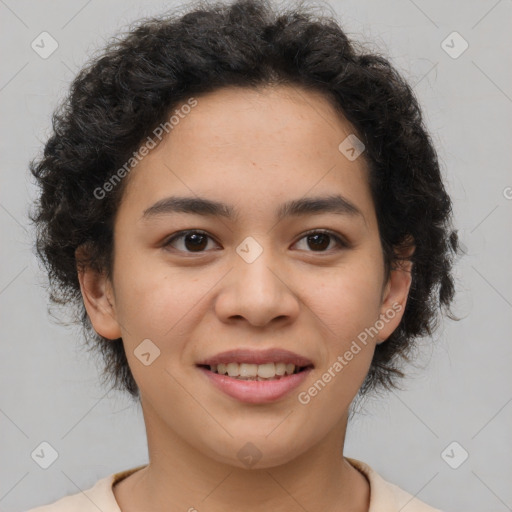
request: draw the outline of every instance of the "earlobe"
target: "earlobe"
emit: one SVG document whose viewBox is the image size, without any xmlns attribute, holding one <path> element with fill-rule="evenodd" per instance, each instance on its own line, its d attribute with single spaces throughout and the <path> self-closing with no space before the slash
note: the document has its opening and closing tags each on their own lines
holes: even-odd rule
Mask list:
<svg viewBox="0 0 512 512">
<path fill-rule="evenodd" d="M 115 303 L 112 286 L 109 280 L 105 274 L 84 265 L 77 265 L 77 270 L 82 296 L 87 313 L 96 332 L 100 335 L 108 339 L 119 339 L 122 335 L 116 314 Z M 76 249 L 77 259 L 82 255 L 82 250 Z"/>
</svg>

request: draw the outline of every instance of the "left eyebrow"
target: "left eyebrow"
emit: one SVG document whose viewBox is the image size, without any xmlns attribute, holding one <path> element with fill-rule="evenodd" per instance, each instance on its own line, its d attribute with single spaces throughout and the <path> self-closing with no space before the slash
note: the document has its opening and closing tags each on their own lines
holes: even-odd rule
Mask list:
<svg viewBox="0 0 512 512">
<path fill-rule="evenodd" d="M 230 220 L 236 220 L 239 212 L 231 205 L 201 197 L 171 196 L 160 200 L 143 211 L 141 220 L 148 220 L 155 217 L 177 213 L 186 213 L 214 217 L 224 217 Z M 300 216 L 330 213 L 352 216 L 360 216 L 365 219 L 363 213 L 351 201 L 340 195 L 332 195 L 330 196 L 301 198 L 283 203 L 277 211 L 276 216 L 278 221 L 291 216 Z"/>
</svg>

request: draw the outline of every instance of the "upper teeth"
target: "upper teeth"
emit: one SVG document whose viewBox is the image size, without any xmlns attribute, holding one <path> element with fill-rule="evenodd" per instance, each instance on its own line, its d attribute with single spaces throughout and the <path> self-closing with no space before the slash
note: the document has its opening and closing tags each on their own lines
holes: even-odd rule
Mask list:
<svg viewBox="0 0 512 512">
<path fill-rule="evenodd" d="M 221 364 L 209 366 L 211 371 L 221 374 L 227 374 L 231 377 L 251 377 L 272 378 L 276 376 L 282 376 L 285 374 L 293 374 L 296 368 L 294 364 L 276 363 L 257 364 L 237 363 L 227 363 L 229 364 L 219 363 Z"/>
</svg>

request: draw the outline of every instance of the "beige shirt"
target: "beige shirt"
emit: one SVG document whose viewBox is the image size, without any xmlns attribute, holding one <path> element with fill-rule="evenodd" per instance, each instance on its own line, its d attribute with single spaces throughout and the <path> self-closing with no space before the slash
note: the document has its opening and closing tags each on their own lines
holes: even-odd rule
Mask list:
<svg viewBox="0 0 512 512">
<path fill-rule="evenodd" d="M 111 475 L 100 480 L 90 489 L 74 495 L 65 497 L 51 504 L 32 509 L 26 512 L 99 512 L 121 512 L 112 489 L 113 485 L 145 466 L 141 466 Z M 397 486 L 386 481 L 368 465 L 356 459 L 345 457 L 347 461 L 362 473 L 370 483 L 370 501 L 369 512 L 441 512 L 440 510 L 431 507 Z"/>
</svg>

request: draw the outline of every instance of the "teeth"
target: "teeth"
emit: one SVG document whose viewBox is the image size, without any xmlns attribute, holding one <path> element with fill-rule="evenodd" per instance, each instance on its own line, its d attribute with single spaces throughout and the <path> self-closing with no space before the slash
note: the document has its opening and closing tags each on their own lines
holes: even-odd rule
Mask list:
<svg viewBox="0 0 512 512">
<path fill-rule="evenodd" d="M 286 370 L 286 364 L 284 363 L 278 363 L 276 364 L 275 365 L 275 371 L 276 375 L 281 376 L 285 374 Z"/>
<path fill-rule="evenodd" d="M 243 377 L 256 377 L 260 373 L 258 369 L 262 367 L 255 364 L 246 364 L 236 365 L 236 363 L 232 363 L 237 366 L 238 366 L 238 371 L 240 376 Z"/>
<path fill-rule="evenodd" d="M 266 378 L 274 378 L 276 374 L 275 365 L 274 363 L 266 363 L 268 364 L 256 365 L 255 364 L 257 370 L 257 374 L 259 377 Z M 241 370 L 244 365 L 241 365 Z"/>
<path fill-rule="evenodd" d="M 231 377 L 235 377 L 240 375 L 239 370 L 239 365 L 236 363 L 228 363 L 227 366 L 227 374 Z"/>
<path fill-rule="evenodd" d="M 239 363 L 232 362 L 227 364 L 221 363 L 217 365 L 210 365 L 210 371 L 223 375 L 228 375 L 231 377 L 238 377 L 245 380 L 253 380 L 272 379 L 276 377 L 280 377 L 286 374 L 290 375 L 294 373 L 296 369 L 295 364 L 275 363 L 268 363 L 259 365 L 255 364 Z"/>
</svg>

